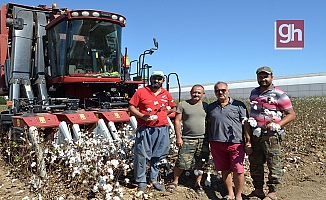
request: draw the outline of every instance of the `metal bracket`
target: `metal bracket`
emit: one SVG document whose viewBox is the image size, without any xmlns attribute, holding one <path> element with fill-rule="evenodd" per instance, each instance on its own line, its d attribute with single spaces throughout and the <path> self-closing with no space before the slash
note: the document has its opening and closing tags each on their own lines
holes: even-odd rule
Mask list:
<svg viewBox="0 0 326 200">
<path fill-rule="evenodd" d="M 19 30 L 23 30 L 24 25 L 24 21 L 23 18 L 17 18 L 15 19 L 14 20 L 13 25 L 15 29 Z"/>
</svg>

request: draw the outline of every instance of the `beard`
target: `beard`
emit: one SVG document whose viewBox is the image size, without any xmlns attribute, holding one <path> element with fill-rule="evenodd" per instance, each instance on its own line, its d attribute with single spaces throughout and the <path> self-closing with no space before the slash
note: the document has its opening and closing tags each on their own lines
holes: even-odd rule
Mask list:
<svg viewBox="0 0 326 200">
<path fill-rule="evenodd" d="M 265 87 L 269 87 L 272 83 L 266 80 L 261 80 L 263 81 L 259 81 L 258 84 L 261 86 Z"/>
<path fill-rule="evenodd" d="M 156 89 L 158 89 L 162 87 L 162 84 L 160 83 L 152 83 L 151 86 Z"/>
</svg>

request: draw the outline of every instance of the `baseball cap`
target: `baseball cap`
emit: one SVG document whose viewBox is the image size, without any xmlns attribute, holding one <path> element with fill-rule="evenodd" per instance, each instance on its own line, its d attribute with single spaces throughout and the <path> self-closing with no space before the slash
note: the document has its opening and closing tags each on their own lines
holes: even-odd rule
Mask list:
<svg viewBox="0 0 326 200">
<path fill-rule="evenodd" d="M 256 74 L 258 74 L 262 72 L 265 72 L 269 74 L 272 74 L 273 72 L 271 68 L 267 66 L 263 66 L 263 67 L 258 68 L 256 72 Z"/>
<path fill-rule="evenodd" d="M 164 75 L 165 74 L 161 71 L 153 71 L 151 76 L 159 76 L 163 78 L 165 78 Z"/>
</svg>

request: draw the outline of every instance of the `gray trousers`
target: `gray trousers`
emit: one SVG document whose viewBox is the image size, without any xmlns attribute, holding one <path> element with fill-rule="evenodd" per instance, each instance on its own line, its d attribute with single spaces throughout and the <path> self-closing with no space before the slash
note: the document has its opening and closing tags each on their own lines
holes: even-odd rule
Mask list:
<svg viewBox="0 0 326 200">
<path fill-rule="evenodd" d="M 149 176 L 151 182 L 156 182 L 158 177 L 159 169 L 159 165 L 160 161 L 166 157 L 168 153 L 170 143 L 169 130 L 169 126 L 163 126 L 159 127 L 139 127 L 136 132 L 136 138 L 134 150 L 134 165 L 133 163 L 135 178 L 136 183 L 146 183 L 146 166 L 147 160 L 149 160 L 150 168 L 150 172 Z"/>
</svg>

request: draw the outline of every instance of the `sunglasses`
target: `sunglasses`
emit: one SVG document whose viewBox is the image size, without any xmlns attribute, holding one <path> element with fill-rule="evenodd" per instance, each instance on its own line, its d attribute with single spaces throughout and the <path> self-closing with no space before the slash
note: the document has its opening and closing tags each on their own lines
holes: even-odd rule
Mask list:
<svg viewBox="0 0 326 200">
<path fill-rule="evenodd" d="M 228 90 L 226 89 L 215 89 L 215 93 L 220 93 L 220 92 L 224 93 Z"/>
</svg>

